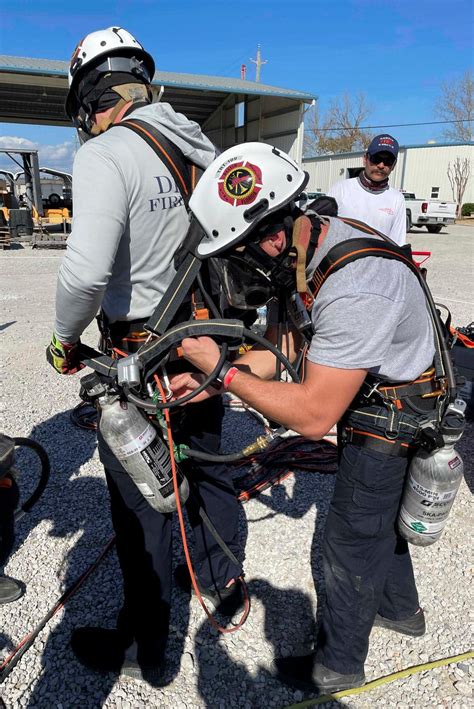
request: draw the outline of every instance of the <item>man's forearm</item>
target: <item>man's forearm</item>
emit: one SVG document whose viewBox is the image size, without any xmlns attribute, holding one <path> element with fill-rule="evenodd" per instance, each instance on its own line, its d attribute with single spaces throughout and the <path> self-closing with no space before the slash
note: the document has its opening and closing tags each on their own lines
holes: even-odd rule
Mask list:
<svg viewBox="0 0 474 709">
<path fill-rule="evenodd" d="M 248 371 L 262 379 L 270 379 L 274 377 L 277 365 L 277 358 L 271 351 L 262 349 L 258 345 L 237 359 L 235 363 L 244 371 Z M 295 361 L 300 344 L 300 336 L 292 331 L 290 331 L 283 336 L 281 349 L 282 353 L 289 359 L 292 364 Z M 263 336 L 276 346 L 278 338 L 276 327 L 269 327 Z"/>
<path fill-rule="evenodd" d="M 66 289 L 62 283 L 58 281 L 56 300 L 56 318 L 54 328 L 59 339 L 63 342 L 73 343 L 77 341 L 84 330 L 92 321 L 99 310 L 103 295 L 101 291 L 92 295 L 79 293 L 75 296 Z"/>
<path fill-rule="evenodd" d="M 239 360 L 237 374 L 233 377 L 228 389 L 232 393 L 260 412 L 267 418 L 277 422 L 309 438 L 321 438 L 327 431 L 321 433 L 317 427 L 317 422 L 312 414 L 314 402 L 309 402 L 306 388 L 301 384 L 272 381 L 265 381 L 253 375 L 239 369 L 240 365 Z"/>
</svg>

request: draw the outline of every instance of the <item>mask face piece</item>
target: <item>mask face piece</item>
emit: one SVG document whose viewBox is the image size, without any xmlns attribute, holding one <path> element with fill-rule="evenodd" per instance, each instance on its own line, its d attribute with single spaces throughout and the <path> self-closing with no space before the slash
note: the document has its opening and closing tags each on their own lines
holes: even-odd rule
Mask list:
<svg viewBox="0 0 474 709">
<path fill-rule="evenodd" d="M 227 257 L 214 257 L 212 261 L 220 282 L 226 299 L 231 306 L 242 310 L 250 310 L 260 308 L 267 304 L 275 294 L 269 272 L 252 260 L 248 260 L 243 252 L 242 255 L 233 253 Z"/>
</svg>

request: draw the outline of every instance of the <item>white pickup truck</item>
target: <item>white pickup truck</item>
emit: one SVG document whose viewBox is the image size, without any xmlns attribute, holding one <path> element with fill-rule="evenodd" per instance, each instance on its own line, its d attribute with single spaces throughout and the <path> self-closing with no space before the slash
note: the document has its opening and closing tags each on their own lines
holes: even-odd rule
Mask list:
<svg viewBox="0 0 474 709">
<path fill-rule="evenodd" d="M 457 206 L 455 202 L 445 202 L 438 200 L 417 199 L 414 193 L 407 192 L 403 192 L 406 204 L 406 230 L 409 231 L 412 226 L 420 228 L 426 226 L 429 233 L 439 233 L 443 226 L 454 223 L 455 219 Z"/>
</svg>

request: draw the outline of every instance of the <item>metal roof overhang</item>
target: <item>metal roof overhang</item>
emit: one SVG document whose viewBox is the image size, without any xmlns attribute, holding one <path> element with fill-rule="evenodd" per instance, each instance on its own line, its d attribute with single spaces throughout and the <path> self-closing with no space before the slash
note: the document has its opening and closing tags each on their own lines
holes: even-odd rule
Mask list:
<svg viewBox="0 0 474 709">
<path fill-rule="evenodd" d="M 67 78 L 68 62 L 7 56 L 0 56 L 0 122 L 22 123 L 61 126 L 72 126 L 64 111 L 64 104 L 68 88 Z M 164 85 L 164 100 L 170 103 L 176 111 L 182 112 L 189 118 L 203 125 L 227 99 L 232 94 L 263 96 L 293 99 L 298 103 L 311 103 L 314 97 L 309 94 L 238 79 L 166 72 L 156 72 L 153 82 L 156 92 Z"/>
</svg>

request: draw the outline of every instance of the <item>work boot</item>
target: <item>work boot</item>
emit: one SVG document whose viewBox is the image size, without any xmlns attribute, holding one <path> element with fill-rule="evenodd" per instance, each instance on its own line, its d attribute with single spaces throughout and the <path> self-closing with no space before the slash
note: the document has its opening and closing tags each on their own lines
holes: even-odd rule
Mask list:
<svg viewBox="0 0 474 709">
<path fill-rule="evenodd" d="M 124 677 L 145 681 L 154 686 L 163 686 L 164 682 L 163 659 L 152 665 L 143 665 L 134 660 L 128 658 L 123 638 L 116 629 L 107 629 L 95 627 L 83 627 L 73 631 L 70 642 L 72 650 L 81 663 L 90 669 L 100 673 L 112 672 Z"/>
<path fill-rule="evenodd" d="M 415 637 L 419 637 L 424 635 L 426 630 L 424 612 L 420 607 L 415 614 L 406 619 L 400 620 L 392 620 L 377 614 L 374 621 L 374 626 L 385 628 L 403 634 Z"/>
<path fill-rule="evenodd" d="M 243 607 L 244 599 L 242 580 L 234 579 L 229 585 L 221 589 L 214 588 L 210 589 L 202 586 L 196 578 L 199 591 L 204 600 L 208 602 L 214 609 L 226 615 L 232 615 Z M 180 589 L 187 593 L 195 593 L 191 581 L 187 564 L 179 564 L 174 571 L 174 578 L 176 583 Z"/>
<path fill-rule="evenodd" d="M 356 687 L 362 686 L 365 682 L 364 672 L 352 674 L 342 674 L 325 667 L 320 663 L 316 662 L 316 653 L 314 652 L 306 655 L 280 658 L 275 658 L 271 666 L 271 671 L 274 677 L 289 685 L 297 686 L 308 691 L 317 691 L 321 694 L 328 694 Z"/>
<path fill-rule="evenodd" d="M 6 576 L 0 576 L 0 605 L 6 604 L 17 600 L 25 593 L 25 586 L 21 582 Z"/>
</svg>

